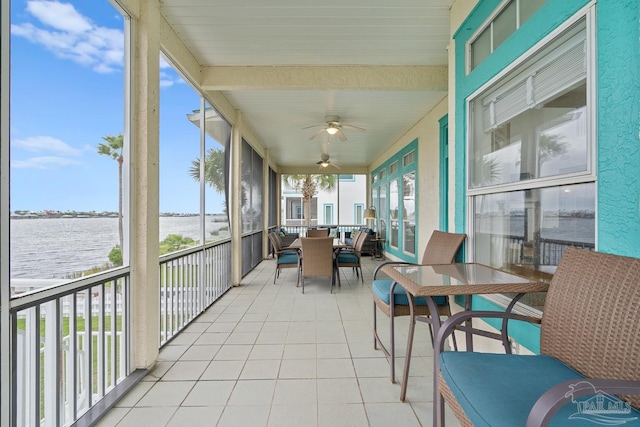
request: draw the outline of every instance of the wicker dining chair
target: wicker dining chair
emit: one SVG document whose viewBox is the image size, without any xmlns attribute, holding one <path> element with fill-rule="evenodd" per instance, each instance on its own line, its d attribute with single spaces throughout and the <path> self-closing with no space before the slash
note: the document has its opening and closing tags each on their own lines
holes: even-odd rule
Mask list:
<svg viewBox="0 0 640 427">
<path fill-rule="evenodd" d="M 308 229 L 307 232 L 307 237 L 328 237 L 329 235 L 329 229 L 327 228 L 320 228 L 316 229 Z"/>
<path fill-rule="evenodd" d="M 301 263 L 301 270 L 302 293 L 304 293 L 304 277 L 315 276 L 326 276 L 330 277 L 330 293 L 335 283 L 335 275 L 333 249 L 333 238 L 329 237 L 304 238 L 300 238 L 302 252 L 301 254 L 305 261 Z"/>
<path fill-rule="evenodd" d="M 276 232 L 272 232 L 267 235 L 274 249 L 274 255 L 276 259 L 276 270 L 274 276 L 274 285 L 279 275 L 282 268 L 298 268 L 297 283 L 299 283 L 300 277 L 300 259 L 298 255 L 298 251 L 294 249 L 283 249 L 281 245 L 279 237 Z"/>
<path fill-rule="evenodd" d="M 395 286 L 393 295 L 394 307 L 394 316 L 391 316 L 391 297 L 390 292 L 393 282 L 390 278 L 378 279 L 377 275 L 382 267 L 390 264 L 399 265 L 408 265 L 412 263 L 391 261 L 379 265 L 374 272 L 372 285 L 374 305 L 373 329 L 374 341 L 374 348 L 382 350 L 390 364 L 390 379 L 395 384 L 395 348 L 394 317 L 410 315 L 410 308 L 406 291 L 399 285 Z M 455 256 L 466 237 L 466 234 L 451 233 L 434 230 L 428 242 L 423 254 L 421 265 L 436 264 L 452 264 Z M 384 346 L 377 330 L 377 309 L 381 310 L 390 320 L 390 331 L 389 350 Z M 449 317 L 451 313 L 447 296 L 433 297 L 438 307 L 438 315 Z M 426 316 L 431 315 L 427 306 L 425 297 L 415 298 L 415 315 Z M 431 335 L 433 340 L 433 334 L 430 328 Z"/>
<path fill-rule="evenodd" d="M 337 271 L 338 275 L 341 267 L 350 267 L 356 271 L 356 277 L 361 279 L 362 283 L 364 283 L 363 275 L 362 273 L 361 256 L 362 248 L 366 239 L 366 233 L 363 232 L 358 234 L 354 243 L 354 251 L 340 251 L 337 256 L 336 262 L 338 270 Z"/>
<path fill-rule="evenodd" d="M 469 311 L 458 313 L 444 323 L 439 331 L 434 350 L 436 385 L 434 400 L 435 421 L 444 427 L 443 397 L 461 425 L 467 427 L 482 425 L 531 426 L 637 425 L 640 414 L 640 289 L 640 259 L 568 247 L 564 253 L 551 281 L 540 319 L 528 319 L 540 324 L 540 353 L 535 355 L 444 351 L 444 342 L 457 326 L 471 319 L 493 318 L 497 320 L 527 318 L 519 314 L 491 311 Z"/>
</svg>

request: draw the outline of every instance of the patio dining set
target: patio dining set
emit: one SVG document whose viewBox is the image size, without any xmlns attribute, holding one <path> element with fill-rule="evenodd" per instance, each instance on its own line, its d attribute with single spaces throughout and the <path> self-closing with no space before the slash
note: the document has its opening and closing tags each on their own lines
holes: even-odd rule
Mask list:
<svg viewBox="0 0 640 427">
<path fill-rule="evenodd" d="M 391 382 L 396 383 L 394 317 L 409 316 L 409 327 L 399 400 L 405 401 L 415 326 L 418 321 L 428 324 L 434 352 L 433 393 L 433 426 L 444 426 L 444 405 L 445 399 L 462 426 L 546 426 L 553 419 L 553 425 L 568 426 L 576 419 L 610 424 L 640 425 L 640 314 L 636 308 L 640 301 L 640 259 L 607 254 L 576 248 L 567 249 L 550 283 L 542 281 L 535 275 L 515 274 L 480 264 L 453 262 L 467 235 L 434 231 L 426 247 L 420 264 L 397 261 L 385 261 L 375 269 L 372 282 L 374 347 L 381 350 L 389 361 Z M 276 254 L 275 282 L 282 268 L 297 268 L 297 287 L 307 276 L 328 276 L 331 281 L 331 292 L 336 282 L 340 287 L 339 268 L 352 267 L 359 279 L 363 281 L 360 261 L 363 236 L 355 236 L 352 248 L 328 235 L 300 237 L 285 249 L 281 246 L 276 232 L 269 235 Z M 516 321 L 540 324 L 540 355 L 514 354 L 514 343 L 508 329 Z M 529 292 L 547 292 L 542 318 L 522 315 L 515 309 L 521 297 Z M 473 295 L 506 294 L 512 298 L 503 311 L 481 311 L 473 309 Z M 500 340 L 505 354 L 474 351 L 474 336 Z M 378 310 L 390 318 L 389 338 L 383 340 L 378 330 L 376 316 Z M 491 332 L 477 323 L 479 319 L 498 319 L 500 326 L 498 332 Z M 449 299 L 458 295 L 465 301 L 461 312 L 453 314 Z M 464 339 L 464 351 L 460 351 L 456 336 Z"/>
</svg>

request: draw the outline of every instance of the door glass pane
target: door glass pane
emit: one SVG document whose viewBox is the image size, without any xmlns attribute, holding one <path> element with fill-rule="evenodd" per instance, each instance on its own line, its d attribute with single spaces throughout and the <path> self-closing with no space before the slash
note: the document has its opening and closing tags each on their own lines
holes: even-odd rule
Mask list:
<svg viewBox="0 0 640 427">
<path fill-rule="evenodd" d="M 403 248 L 405 252 L 415 254 L 415 227 L 416 223 L 415 212 L 415 172 L 412 172 L 403 176 L 403 203 L 402 207 L 403 217 Z"/>
<path fill-rule="evenodd" d="M 398 180 L 392 180 L 390 184 L 389 207 L 390 211 L 390 246 L 398 248 L 399 228 L 399 201 L 398 184 Z"/>
<path fill-rule="evenodd" d="M 379 199 L 379 214 L 380 214 L 378 223 L 380 228 L 380 235 L 388 241 L 387 228 L 387 223 L 389 211 L 388 199 L 387 194 L 387 184 L 385 184 L 380 186 Z"/>
</svg>

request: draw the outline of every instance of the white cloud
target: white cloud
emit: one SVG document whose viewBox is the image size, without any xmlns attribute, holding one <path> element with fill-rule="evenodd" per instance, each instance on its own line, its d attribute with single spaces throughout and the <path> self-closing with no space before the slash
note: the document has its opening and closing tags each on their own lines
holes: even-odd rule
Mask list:
<svg viewBox="0 0 640 427">
<path fill-rule="evenodd" d="M 82 154 L 83 150 L 75 148 L 60 140 L 49 136 L 34 136 L 21 139 L 13 140 L 11 145 L 15 148 L 23 149 L 32 152 L 37 153 L 46 152 L 63 156 L 79 156 Z"/>
<path fill-rule="evenodd" d="M 27 22 L 15 24 L 11 26 L 12 35 L 23 37 L 31 42 L 42 46 L 60 58 L 69 59 L 81 65 L 90 67 L 98 73 L 110 73 L 122 68 L 124 55 L 124 35 L 122 30 L 98 26 L 77 11 L 72 4 L 45 0 L 28 1 L 27 12 L 39 21 L 40 26 Z"/>
<path fill-rule="evenodd" d="M 48 169 L 56 169 L 64 167 L 83 164 L 82 162 L 72 159 L 54 156 L 44 156 L 40 157 L 34 157 L 22 160 L 11 160 L 11 168 L 22 169 L 39 169 L 43 170 Z"/>
<path fill-rule="evenodd" d="M 68 3 L 60 3 L 56 1 L 27 1 L 27 10 L 39 20 L 43 23 L 61 31 L 72 33 L 81 33 L 91 30 L 93 26 L 89 20 L 76 11 L 73 5 Z"/>
</svg>

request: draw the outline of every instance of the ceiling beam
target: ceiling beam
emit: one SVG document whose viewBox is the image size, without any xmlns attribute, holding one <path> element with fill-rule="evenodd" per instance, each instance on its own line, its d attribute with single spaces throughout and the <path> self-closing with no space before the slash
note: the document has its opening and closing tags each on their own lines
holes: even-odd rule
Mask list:
<svg viewBox="0 0 640 427">
<path fill-rule="evenodd" d="M 213 66 L 202 68 L 201 76 L 202 78 L 201 87 L 208 91 L 253 90 L 393 90 L 423 90 L 446 91 L 448 83 L 448 66 Z"/>
</svg>

